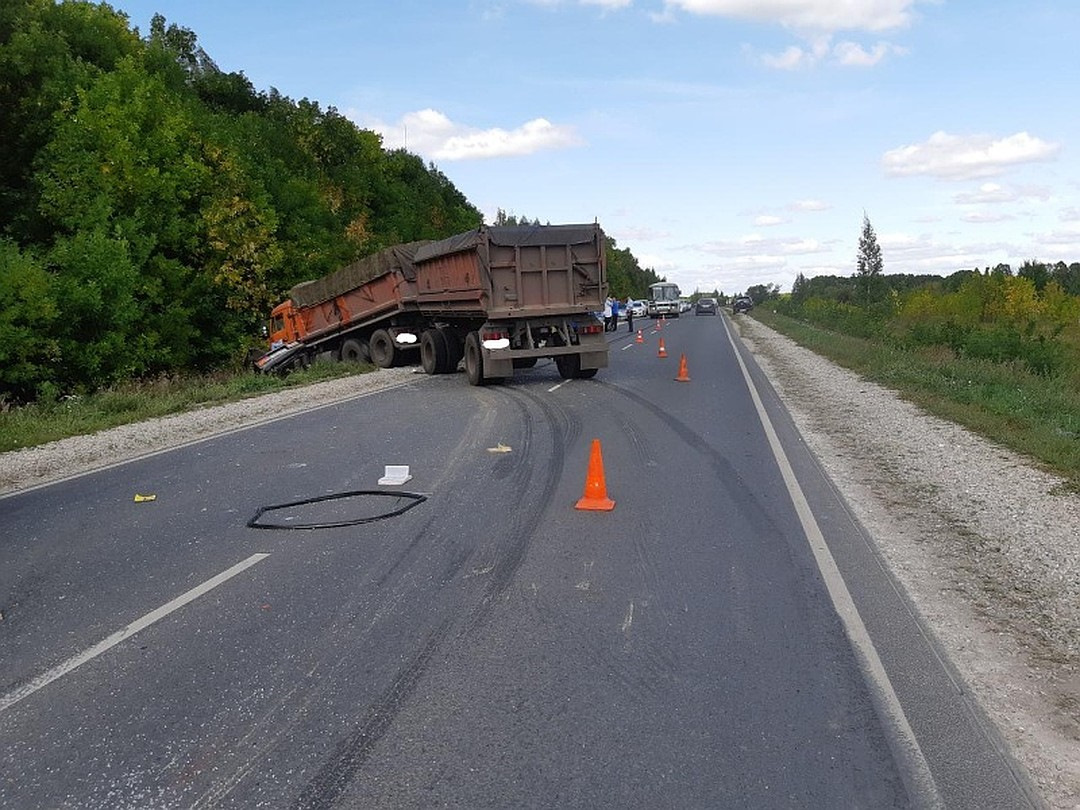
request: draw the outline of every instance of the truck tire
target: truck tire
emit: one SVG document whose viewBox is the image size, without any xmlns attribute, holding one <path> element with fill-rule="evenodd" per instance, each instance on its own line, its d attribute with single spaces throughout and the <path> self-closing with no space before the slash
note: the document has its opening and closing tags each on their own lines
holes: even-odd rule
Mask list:
<svg viewBox="0 0 1080 810">
<path fill-rule="evenodd" d="M 464 344 L 464 354 L 465 368 L 468 380 L 471 385 L 478 386 L 485 385 L 487 381 L 483 372 L 483 359 L 480 340 L 476 331 L 467 333 Z"/>
<path fill-rule="evenodd" d="M 365 363 L 370 362 L 370 356 L 368 348 L 365 342 L 358 339 L 349 338 L 342 342 L 340 353 L 340 357 L 341 361 L 351 363 Z"/>
<path fill-rule="evenodd" d="M 580 355 L 574 354 L 570 355 L 555 355 L 556 365 L 560 375 L 564 379 L 572 379 L 580 376 L 581 371 L 580 364 L 581 360 Z"/>
<path fill-rule="evenodd" d="M 420 354 L 421 366 L 424 372 L 430 375 L 448 373 L 448 350 L 445 336 L 435 329 L 427 329 L 422 333 L 420 341 Z"/>
<path fill-rule="evenodd" d="M 598 369 L 581 369 L 579 368 L 574 376 L 577 379 L 590 379 L 596 376 Z"/>
<path fill-rule="evenodd" d="M 447 360 L 447 373 L 454 373 L 463 357 L 464 351 L 462 340 L 452 328 L 446 327 L 438 327 L 436 331 L 441 335 L 446 345 L 447 350 L 446 354 Z"/>
<path fill-rule="evenodd" d="M 397 351 L 393 339 L 386 329 L 378 329 L 370 336 L 369 349 L 371 360 L 377 367 L 385 369 L 393 366 L 397 358 Z"/>
</svg>

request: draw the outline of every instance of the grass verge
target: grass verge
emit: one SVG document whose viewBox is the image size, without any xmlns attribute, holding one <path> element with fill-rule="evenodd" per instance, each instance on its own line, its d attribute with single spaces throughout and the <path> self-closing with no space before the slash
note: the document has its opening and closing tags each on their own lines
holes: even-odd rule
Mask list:
<svg viewBox="0 0 1080 810">
<path fill-rule="evenodd" d="M 1003 364 L 959 357 L 946 348 L 909 350 L 903 347 L 840 334 L 774 313 L 761 307 L 752 314 L 759 321 L 822 356 L 892 390 L 931 413 L 961 425 L 990 440 L 1030 458 L 1044 468 L 1067 478 L 1070 491 L 1080 492 L 1080 388 L 1076 383 L 1077 369 L 1053 378 L 1035 376 L 1016 364 Z"/>
<path fill-rule="evenodd" d="M 213 405 L 236 401 L 263 394 L 373 370 L 373 366 L 342 363 L 316 363 L 307 369 L 293 372 L 285 376 L 257 374 L 253 372 L 225 373 L 203 376 L 167 377 L 105 389 L 85 396 L 70 397 L 54 402 L 34 404 L 0 411 L 0 452 L 7 452 L 77 435 L 90 434 L 109 428 Z"/>
</svg>

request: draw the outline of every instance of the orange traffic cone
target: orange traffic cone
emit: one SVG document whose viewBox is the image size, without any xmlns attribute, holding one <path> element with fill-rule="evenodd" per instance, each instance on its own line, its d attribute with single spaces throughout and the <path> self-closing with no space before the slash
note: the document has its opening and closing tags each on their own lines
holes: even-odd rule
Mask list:
<svg viewBox="0 0 1080 810">
<path fill-rule="evenodd" d="M 641 329 L 639 329 L 636 336 L 635 343 L 639 344 L 644 343 L 643 332 Z"/>
<path fill-rule="evenodd" d="M 675 379 L 676 381 L 685 382 L 689 382 L 690 380 L 688 373 L 687 363 L 685 354 L 683 353 L 680 358 L 680 363 L 677 377 Z"/>
<path fill-rule="evenodd" d="M 666 358 L 667 356 L 663 338 L 661 337 L 659 340 L 658 357 L 662 358 Z"/>
<path fill-rule="evenodd" d="M 664 317 L 660 316 L 656 323 L 656 328 L 657 330 L 661 330 L 663 326 L 664 321 Z"/>
<path fill-rule="evenodd" d="M 613 510 L 616 503 L 607 496 L 600 441 L 595 438 L 592 442 L 587 477 L 582 498 L 577 501 L 575 508 L 581 510 L 608 511 Z"/>
</svg>

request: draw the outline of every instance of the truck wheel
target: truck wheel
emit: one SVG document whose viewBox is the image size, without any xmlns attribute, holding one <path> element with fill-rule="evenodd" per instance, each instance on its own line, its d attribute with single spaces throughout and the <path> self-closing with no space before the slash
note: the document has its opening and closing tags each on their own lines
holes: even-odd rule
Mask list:
<svg viewBox="0 0 1080 810">
<path fill-rule="evenodd" d="M 579 376 L 581 372 L 580 365 L 580 355 L 575 354 L 571 355 L 555 355 L 556 365 L 560 375 L 564 379 L 571 379 Z"/>
<path fill-rule="evenodd" d="M 424 372 L 430 375 L 446 373 L 448 362 L 445 336 L 434 329 L 428 329 L 422 333 L 420 343 L 420 352 L 421 366 Z"/>
<path fill-rule="evenodd" d="M 452 373 L 456 371 L 459 363 L 462 360 L 464 351 L 462 341 L 453 329 L 446 327 L 438 327 L 436 331 L 444 340 L 446 347 L 446 358 L 447 365 L 446 369 L 447 373 Z"/>
<path fill-rule="evenodd" d="M 365 363 L 370 362 L 370 356 L 367 345 L 363 341 L 349 338 L 342 342 L 340 353 L 340 358 L 342 362 L 357 363 Z"/>
<path fill-rule="evenodd" d="M 369 346 L 371 360 L 377 367 L 385 369 L 393 366 L 397 357 L 397 352 L 393 340 L 388 331 L 384 329 L 378 329 L 371 336 Z"/>
<path fill-rule="evenodd" d="M 579 368 L 577 372 L 574 376 L 578 379 L 590 379 L 596 376 L 598 369 L 581 369 Z"/>
<path fill-rule="evenodd" d="M 476 332 L 469 332 L 465 339 L 464 346 L 464 358 L 467 377 L 470 384 L 476 386 L 484 385 L 486 381 L 483 372 L 483 357 L 479 337 Z"/>
</svg>

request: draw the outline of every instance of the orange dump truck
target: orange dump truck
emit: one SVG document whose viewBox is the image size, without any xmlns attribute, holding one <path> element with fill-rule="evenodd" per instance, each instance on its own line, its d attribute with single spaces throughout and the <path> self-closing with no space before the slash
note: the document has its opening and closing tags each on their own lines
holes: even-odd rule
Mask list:
<svg viewBox="0 0 1080 810">
<path fill-rule="evenodd" d="M 602 310 L 607 291 L 604 233 L 594 225 L 486 226 L 445 239 L 401 244 L 360 260 L 321 279 L 298 284 L 270 314 L 270 351 L 255 363 L 263 372 L 304 366 L 317 358 L 371 362 L 382 368 L 418 360 L 428 374 L 453 373 L 463 359 L 469 382 L 475 385 L 511 376 L 515 368 L 529 368 L 540 358 L 553 357 L 562 378 L 588 378 L 609 363 L 602 321 L 594 314 Z"/>
</svg>

